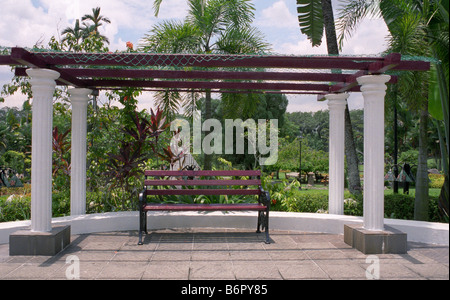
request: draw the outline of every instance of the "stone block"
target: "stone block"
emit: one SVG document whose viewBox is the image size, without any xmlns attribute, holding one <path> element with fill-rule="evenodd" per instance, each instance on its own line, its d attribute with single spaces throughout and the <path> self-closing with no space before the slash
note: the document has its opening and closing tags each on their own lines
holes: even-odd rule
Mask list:
<svg viewBox="0 0 450 300">
<path fill-rule="evenodd" d="M 344 225 L 344 242 L 365 254 L 402 254 L 407 253 L 407 234 L 388 226 L 385 226 L 385 230 L 381 231 L 372 231 L 364 229 L 361 225 Z"/>
<path fill-rule="evenodd" d="M 70 243 L 70 225 L 65 226 L 56 226 L 52 228 L 52 231 L 48 232 L 33 232 L 30 230 L 22 230 L 12 233 L 9 237 L 9 256 L 16 256 L 20 255 L 27 256 L 53 256 L 55 255 L 67 247 Z"/>
</svg>

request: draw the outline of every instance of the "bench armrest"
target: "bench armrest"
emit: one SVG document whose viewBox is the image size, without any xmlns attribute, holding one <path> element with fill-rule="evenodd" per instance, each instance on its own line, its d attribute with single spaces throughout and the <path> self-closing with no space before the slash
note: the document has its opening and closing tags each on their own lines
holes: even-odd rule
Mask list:
<svg viewBox="0 0 450 300">
<path fill-rule="evenodd" d="M 270 195 L 271 194 L 267 191 L 266 191 L 260 186 L 259 188 L 261 193 L 260 194 L 258 201 L 262 204 L 268 207 L 270 207 L 271 200 Z"/>
</svg>

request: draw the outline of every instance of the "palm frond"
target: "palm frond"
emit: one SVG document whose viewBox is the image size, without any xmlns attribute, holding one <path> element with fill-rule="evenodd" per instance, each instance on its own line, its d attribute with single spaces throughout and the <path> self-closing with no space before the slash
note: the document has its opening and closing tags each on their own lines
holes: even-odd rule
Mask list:
<svg viewBox="0 0 450 300">
<path fill-rule="evenodd" d="M 341 0 L 340 3 L 341 3 L 336 24 L 336 28 L 339 33 L 338 38 L 339 47 L 342 48 L 344 40 L 351 37 L 356 30 L 361 21 L 365 18 L 369 16 L 376 17 L 380 16 L 380 12 L 379 8 L 380 0 Z"/>
<path fill-rule="evenodd" d="M 301 32 L 306 35 L 311 42 L 313 47 L 320 46 L 322 42 L 322 40 L 324 29 L 323 14 L 321 0 L 297 0 L 297 8 L 299 24 Z"/>
<path fill-rule="evenodd" d="M 180 105 L 182 99 L 180 94 L 177 90 L 171 89 L 167 89 L 163 91 L 159 91 L 155 93 L 155 104 L 161 109 L 163 116 L 170 120 L 174 119 L 175 115 L 179 113 Z"/>
<path fill-rule="evenodd" d="M 162 52 L 171 53 L 195 53 L 199 52 L 199 32 L 197 28 L 188 22 L 182 22 L 174 20 L 167 21 L 164 21 L 154 26 L 149 33 L 145 35 L 138 48 L 142 51 L 146 51 L 164 53 Z"/>
<path fill-rule="evenodd" d="M 253 27 L 241 28 L 241 29 L 233 27 L 229 30 L 222 32 L 217 42 L 217 49 L 221 52 L 231 54 L 244 54 L 253 53 L 266 52 L 271 50 L 270 44 L 265 41 L 263 35 L 257 28 Z"/>
</svg>

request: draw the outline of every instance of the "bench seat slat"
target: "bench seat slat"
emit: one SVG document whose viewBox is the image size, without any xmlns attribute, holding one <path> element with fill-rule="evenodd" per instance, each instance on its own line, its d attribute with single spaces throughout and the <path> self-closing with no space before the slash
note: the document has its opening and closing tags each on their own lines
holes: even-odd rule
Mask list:
<svg viewBox="0 0 450 300">
<path fill-rule="evenodd" d="M 215 171 L 205 170 L 197 171 L 191 170 L 175 171 L 153 170 L 145 170 L 145 176 L 203 176 L 261 176 L 261 170 L 213 170 Z"/>
<path fill-rule="evenodd" d="M 261 184 L 261 180 L 198 180 L 182 179 L 180 180 L 145 180 L 144 184 L 147 186 L 205 186 L 226 186 L 257 185 L 257 186 Z"/>
<path fill-rule="evenodd" d="M 256 203 L 241 203 L 237 205 L 229 204 L 163 204 L 151 203 L 144 206 L 144 211 L 262 211 L 266 210 L 266 206 L 261 205 Z"/>
<path fill-rule="evenodd" d="M 146 195 L 259 195 L 261 190 L 256 189 L 149 189 L 145 191 Z"/>
</svg>

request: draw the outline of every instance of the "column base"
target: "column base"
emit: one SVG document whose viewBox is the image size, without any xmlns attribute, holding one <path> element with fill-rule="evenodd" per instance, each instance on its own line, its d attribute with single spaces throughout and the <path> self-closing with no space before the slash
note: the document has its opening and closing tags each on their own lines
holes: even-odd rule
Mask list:
<svg viewBox="0 0 450 300">
<path fill-rule="evenodd" d="M 370 231 L 363 228 L 362 225 L 344 225 L 344 242 L 349 245 L 365 254 L 403 254 L 407 253 L 407 234 L 388 226 L 382 231 Z"/>
<path fill-rule="evenodd" d="M 30 230 L 22 230 L 12 233 L 9 237 L 9 256 L 53 256 L 65 249 L 70 243 L 71 228 L 69 224 L 65 226 L 57 226 L 53 227 L 51 232 L 33 232 Z"/>
</svg>

